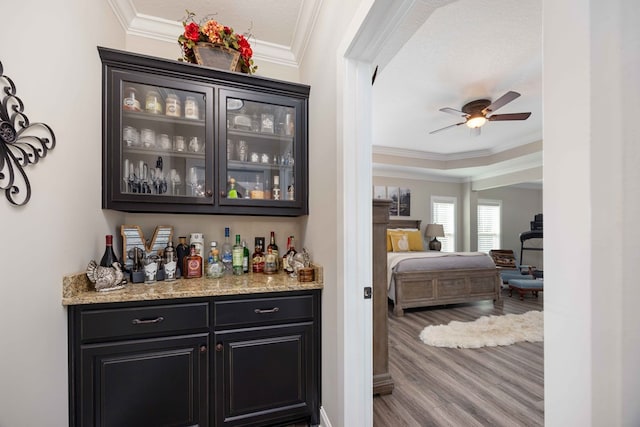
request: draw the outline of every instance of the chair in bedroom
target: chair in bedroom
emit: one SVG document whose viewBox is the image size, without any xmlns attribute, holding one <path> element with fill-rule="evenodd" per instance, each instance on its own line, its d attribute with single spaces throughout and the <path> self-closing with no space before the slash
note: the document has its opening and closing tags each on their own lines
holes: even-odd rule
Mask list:
<svg viewBox="0 0 640 427">
<path fill-rule="evenodd" d="M 513 250 L 501 249 L 496 249 L 494 250 L 490 250 L 489 253 L 499 271 L 503 283 L 508 284 L 510 279 L 534 279 L 530 266 L 524 266 L 519 264 L 514 254 Z"/>
</svg>

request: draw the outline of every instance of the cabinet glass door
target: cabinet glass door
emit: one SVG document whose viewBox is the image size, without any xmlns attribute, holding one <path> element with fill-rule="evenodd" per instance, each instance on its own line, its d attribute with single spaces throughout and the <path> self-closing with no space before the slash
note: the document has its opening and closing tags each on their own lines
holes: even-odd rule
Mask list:
<svg viewBox="0 0 640 427">
<path fill-rule="evenodd" d="M 120 162 L 110 166 L 119 171 L 111 185 L 114 200 L 157 203 L 170 201 L 174 203 L 213 203 L 213 139 L 212 120 L 205 120 L 213 115 L 212 100 L 212 90 L 206 87 L 165 79 L 156 79 L 146 76 L 138 78 L 132 73 L 115 74 L 116 82 L 112 99 L 120 104 L 119 120 L 115 120 L 111 135 L 114 152 L 112 158 Z"/>
<path fill-rule="evenodd" d="M 302 132 L 298 125 L 301 121 L 300 104 L 294 99 L 269 95 L 246 94 L 239 91 L 220 90 L 221 114 L 220 158 L 226 157 L 225 168 L 220 168 L 220 205 L 280 207 L 296 208 L 302 206 L 302 200 L 306 195 L 306 183 L 302 183 L 301 163 L 306 156 L 300 143 Z"/>
</svg>

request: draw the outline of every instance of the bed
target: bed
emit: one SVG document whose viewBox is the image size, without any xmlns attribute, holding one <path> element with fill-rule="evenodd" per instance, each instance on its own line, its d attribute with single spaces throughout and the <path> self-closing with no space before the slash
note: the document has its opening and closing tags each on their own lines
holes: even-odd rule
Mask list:
<svg viewBox="0 0 640 427">
<path fill-rule="evenodd" d="M 502 305 L 500 277 L 494 262 L 487 254 L 476 252 L 467 252 L 451 253 L 431 251 L 415 251 L 399 252 L 389 251 L 385 245 L 374 247 L 374 251 L 386 251 L 387 262 L 384 281 L 387 285 L 387 295 L 394 303 L 393 314 L 402 317 L 405 309 L 467 302 L 491 299 L 497 307 Z M 389 220 L 387 229 L 399 235 L 409 234 L 415 236 L 415 230 L 420 230 L 420 220 Z M 397 241 L 400 246 L 404 245 L 401 249 L 406 249 L 406 238 L 404 242 Z"/>
</svg>

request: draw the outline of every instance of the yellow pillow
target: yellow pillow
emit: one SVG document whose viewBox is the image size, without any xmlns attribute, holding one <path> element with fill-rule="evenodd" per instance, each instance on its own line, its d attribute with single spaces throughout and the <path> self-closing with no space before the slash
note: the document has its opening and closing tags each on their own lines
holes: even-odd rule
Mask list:
<svg viewBox="0 0 640 427">
<path fill-rule="evenodd" d="M 391 244 L 391 248 L 394 252 L 415 251 L 424 251 L 422 236 L 419 230 L 408 230 L 398 231 L 388 230 L 388 240 Z"/>
</svg>

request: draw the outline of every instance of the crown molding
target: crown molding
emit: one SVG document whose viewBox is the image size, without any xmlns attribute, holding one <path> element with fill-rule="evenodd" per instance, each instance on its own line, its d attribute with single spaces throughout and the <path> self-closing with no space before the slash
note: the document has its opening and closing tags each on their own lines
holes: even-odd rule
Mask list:
<svg viewBox="0 0 640 427">
<path fill-rule="evenodd" d="M 462 160 L 472 158 L 486 157 L 495 153 L 490 150 L 479 150 L 448 154 L 437 153 L 417 150 L 379 146 L 373 145 L 372 150 L 373 154 L 380 154 L 380 155 L 415 159 L 426 160 L 443 161 Z"/>
<path fill-rule="evenodd" d="M 180 34 L 183 30 L 181 22 L 174 21 L 138 13 L 131 0 L 107 0 L 126 34 L 172 43 L 178 43 L 176 34 Z M 321 0 L 303 2 L 302 18 L 297 21 L 308 30 L 299 32 L 300 25 L 296 27 L 296 42 L 301 52 L 295 52 L 289 47 L 255 39 L 251 41 L 254 57 L 261 60 L 292 67 L 298 67 L 299 63 L 298 55 L 303 54 L 311 31 L 316 20 Z M 307 3 L 311 4 L 305 7 Z M 297 40 L 302 37 L 301 41 Z"/>
<path fill-rule="evenodd" d="M 302 63 L 304 56 L 306 52 L 311 35 L 315 27 L 322 3 L 322 0 L 303 0 L 299 16 L 295 27 L 291 46 L 290 50 L 296 61 L 296 66 Z"/>
</svg>

